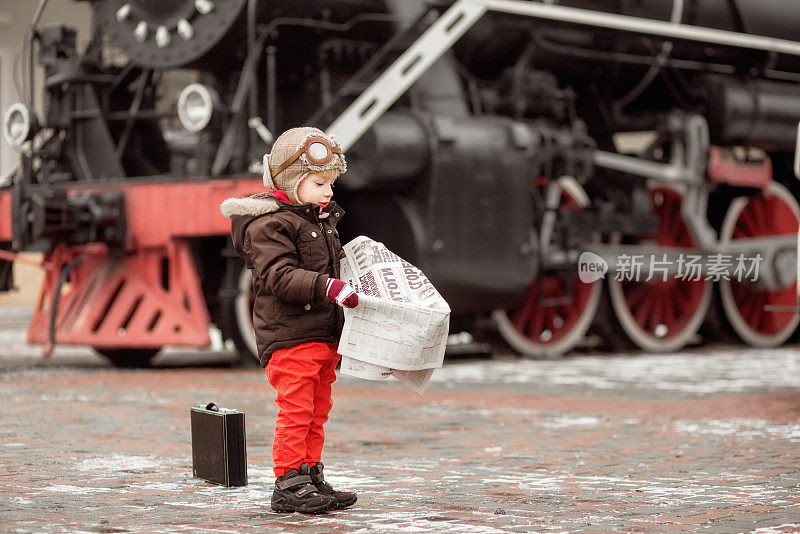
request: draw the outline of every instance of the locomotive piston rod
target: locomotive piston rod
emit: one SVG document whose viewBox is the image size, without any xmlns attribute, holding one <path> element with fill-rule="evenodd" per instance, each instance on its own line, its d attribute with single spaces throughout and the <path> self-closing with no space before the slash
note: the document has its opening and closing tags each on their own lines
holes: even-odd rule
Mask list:
<svg viewBox="0 0 800 534">
<path fill-rule="evenodd" d="M 515 0 L 471 0 L 485 5 L 487 10 L 516 14 L 546 19 L 671 38 L 781 53 L 800 56 L 800 43 L 789 40 L 695 26 L 669 21 L 662 21 L 544 3 Z M 678 12 L 678 6 L 683 4 L 683 0 L 674 0 L 672 13 Z"/>
</svg>

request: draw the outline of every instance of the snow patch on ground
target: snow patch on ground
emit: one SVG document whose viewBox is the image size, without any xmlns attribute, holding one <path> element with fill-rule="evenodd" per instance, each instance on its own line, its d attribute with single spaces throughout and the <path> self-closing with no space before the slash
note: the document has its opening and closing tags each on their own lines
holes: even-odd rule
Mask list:
<svg viewBox="0 0 800 534">
<path fill-rule="evenodd" d="M 471 534 L 500 534 L 509 531 L 489 526 L 471 524 L 456 522 L 448 522 L 432 521 L 423 518 L 414 520 L 413 525 L 384 523 L 352 531 L 353 534 L 373 532 L 428 533 L 434 532 L 439 533 L 449 533 L 456 534 L 460 533 Z M 404 523 L 408 522 L 407 518 Z"/>
<path fill-rule="evenodd" d="M 538 423 L 538 425 L 547 428 L 557 428 L 580 427 L 590 427 L 598 425 L 601 421 L 601 418 L 589 416 L 560 416 L 551 418 L 550 420 Z"/>
<path fill-rule="evenodd" d="M 775 390 L 800 388 L 800 351 L 793 348 L 763 350 L 742 347 L 726 350 L 712 350 L 682 354 L 623 354 L 604 356 L 580 356 L 564 361 L 518 360 L 451 363 L 435 371 L 431 379 L 432 383 L 487 383 L 528 384 L 544 386 L 571 386 L 604 390 L 624 388 L 651 390 L 674 391 L 703 395 L 746 391 L 757 389 Z"/>
<path fill-rule="evenodd" d="M 78 464 L 78 468 L 85 471 L 101 470 L 108 471 L 122 471 L 149 470 L 156 469 L 164 464 L 156 460 L 154 456 L 136 456 L 117 454 L 102 456 L 90 458 L 84 460 Z"/>
<path fill-rule="evenodd" d="M 113 490 L 109 488 L 103 488 L 79 486 L 71 485 L 55 484 L 40 488 L 44 491 L 63 493 L 74 495 L 86 495 L 98 493 L 105 493 L 113 491 L 120 491 L 118 490 Z"/>
<path fill-rule="evenodd" d="M 698 434 L 724 436 L 732 436 L 744 440 L 752 440 L 758 438 L 771 439 L 775 438 L 784 439 L 794 443 L 800 442 L 800 424 L 779 424 L 764 420 L 754 419 L 728 419 L 726 420 L 705 420 L 701 422 L 686 420 L 678 420 L 672 423 L 672 427 L 676 431 L 684 433 L 698 435 Z"/>
<path fill-rule="evenodd" d="M 496 475 L 491 478 L 483 478 L 482 483 L 488 486 L 513 487 L 515 486 L 533 492 L 540 492 L 544 491 L 551 492 L 562 492 L 562 481 L 558 477 L 551 474 L 534 473 L 516 474 L 509 473 Z"/>
<path fill-rule="evenodd" d="M 789 524 L 784 524 L 776 526 L 758 528 L 751 531 L 751 534 L 780 534 L 793 533 L 800 532 L 800 523 L 793 523 Z"/>
</svg>

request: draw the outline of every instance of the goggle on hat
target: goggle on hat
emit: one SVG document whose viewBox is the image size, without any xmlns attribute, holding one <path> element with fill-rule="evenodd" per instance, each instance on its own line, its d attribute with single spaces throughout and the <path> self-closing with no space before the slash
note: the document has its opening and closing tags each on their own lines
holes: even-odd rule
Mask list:
<svg viewBox="0 0 800 534">
<path fill-rule="evenodd" d="M 342 173 L 346 171 L 346 162 L 342 151 L 338 144 L 334 139 L 318 135 L 309 135 L 302 143 L 295 153 L 290 156 L 279 166 L 271 172 L 271 177 L 274 178 L 292 164 L 299 159 L 309 170 L 317 172 L 332 169 L 337 169 Z"/>
</svg>

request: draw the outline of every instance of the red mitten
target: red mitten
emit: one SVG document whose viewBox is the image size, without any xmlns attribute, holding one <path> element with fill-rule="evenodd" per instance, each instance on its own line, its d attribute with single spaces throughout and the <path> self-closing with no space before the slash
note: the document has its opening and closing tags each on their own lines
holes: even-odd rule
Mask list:
<svg viewBox="0 0 800 534">
<path fill-rule="evenodd" d="M 329 278 L 327 282 L 326 291 L 328 299 L 345 308 L 353 308 L 357 306 L 358 302 L 358 295 L 350 286 L 340 279 L 333 278 Z"/>
</svg>

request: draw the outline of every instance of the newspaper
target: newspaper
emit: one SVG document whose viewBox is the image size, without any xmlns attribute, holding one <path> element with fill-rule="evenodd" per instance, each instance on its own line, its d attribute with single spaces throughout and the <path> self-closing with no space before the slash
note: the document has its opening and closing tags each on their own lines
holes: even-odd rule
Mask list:
<svg viewBox="0 0 800 534">
<path fill-rule="evenodd" d="M 346 258 L 342 260 L 340 277 L 359 293 L 359 303 L 356 308 L 344 310 L 345 322 L 339 346 L 342 373 L 360 378 L 379 380 L 393 376 L 420 394 L 424 393 L 434 369 L 442 366 L 449 328 L 450 307 L 421 271 L 392 252 L 381 243 L 361 235 L 344 246 Z"/>
</svg>

